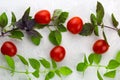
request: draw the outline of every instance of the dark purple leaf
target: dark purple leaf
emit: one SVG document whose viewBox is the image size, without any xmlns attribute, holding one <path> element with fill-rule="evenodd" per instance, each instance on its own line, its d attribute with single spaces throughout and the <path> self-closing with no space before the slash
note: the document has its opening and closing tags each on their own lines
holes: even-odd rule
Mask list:
<svg viewBox="0 0 120 80">
<path fill-rule="evenodd" d="M 21 29 L 25 29 L 26 25 L 26 24 L 23 23 L 21 19 L 15 23 L 16 26 Z"/>
<path fill-rule="evenodd" d="M 23 23 L 27 21 L 29 19 L 30 7 L 25 11 L 25 12 L 22 18 Z"/>
<path fill-rule="evenodd" d="M 26 21 L 26 23 L 27 26 L 26 27 L 28 31 L 34 29 L 32 28 L 36 25 L 36 21 L 35 23 L 34 19 L 33 19 Z"/>
</svg>

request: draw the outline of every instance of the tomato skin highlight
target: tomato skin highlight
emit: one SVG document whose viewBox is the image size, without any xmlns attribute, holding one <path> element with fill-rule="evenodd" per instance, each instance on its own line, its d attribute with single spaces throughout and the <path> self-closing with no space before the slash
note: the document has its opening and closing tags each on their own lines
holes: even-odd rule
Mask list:
<svg viewBox="0 0 120 80">
<path fill-rule="evenodd" d="M 49 11 L 47 10 L 42 10 L 38 11 L 35 15 L 34 18 L 36 22 L 43 25 L 48 24 L 50 23 L 51 19 L 51 15 Z"/>
<path fill-rule="evenodd" d="M 97 54 L 103 54 L 108 51 L 109 47 L 108 43 L 104 40 L 100 39 L 101 40 L 97 40 L 94 44 L 93 47 L 93 51 Z"/>
<path fill-rule="evenodd" d="M 50 56 L 54 61 L 59 62 L 63 60 L 65 56 L 66 52 L 64 48 L 65 47 L 59 46 L 55 46 L 50 52 Z"/>
<path fill-rule="evenodd" d="M 71 33 L 76 34 L 80 33 L 83 27 L 83 22 L 81 18 L 79 17 L 74 17 L 70 19 L 67 23 L 67 28 Z"/>
<path fill-rule="evenodd" d="M 16 55 L 17 51 L 17 48 L 14 43 L 10 42 L 11 41 L 7 41 L 5 42 L 4 42 L 1 48 L 1 51 L 3 55 L 7 55 L 12 57 Z"/>
</svg>

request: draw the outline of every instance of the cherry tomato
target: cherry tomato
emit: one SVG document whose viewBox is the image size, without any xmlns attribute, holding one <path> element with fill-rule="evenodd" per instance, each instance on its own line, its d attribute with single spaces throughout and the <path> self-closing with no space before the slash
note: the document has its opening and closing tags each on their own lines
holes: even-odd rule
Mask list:
<svg viewBox="0 0 120 80">
<path fill-rule="evenodd" d="M 4 42 L 1 48 L 1 51 L 3 55 L 7 55 L 12 57 L 16 55 L 17 51 L 17 49 L 14 43 L 10 42 L 11 41 L 7 41 L 5 42 Z"/>
<path fill-rule="evenodd" d="M 108 43 L 104 40 L 100 39 L 101 40 L 97 40 L 94 44 L 93 47 L 93 51 L 98 54 L 102 54 L 106 52 L 109 48 L 109 47 Z"/>
<path fill-rule="evenodd" d="M 51 20 L 51 16 L 49 11 L 47 10 L 42 10 L 40 11 L 39 11 L 36 13 L 34 18 L 36 22 L 43 25 L 48 24 L 49 24 L 50 20 Z"/>
<path fill-rule="evenodd" d="M 63 60 L 65 56 L 66 52 L 64 48 L 65 47 L 59 46 L 57 46 L 53 48 L 50 53 L 50 57 L 57 62 L 59 62 Z"/>
<path fill-rule="evenodd" d="M 67 28 L 71 33 L 76 34 L 80 33 L 83 27 L 83 22 L 81 18 L 79 17 L 74 17 L 70 19 L 67 24 Z"/>
</svg>

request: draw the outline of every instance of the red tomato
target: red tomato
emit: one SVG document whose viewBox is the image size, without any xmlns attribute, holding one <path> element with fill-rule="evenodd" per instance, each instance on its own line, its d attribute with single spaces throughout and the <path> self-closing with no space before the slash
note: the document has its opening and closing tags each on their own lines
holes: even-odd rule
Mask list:
<svg viewBox="0 0 120 80">
<path fill-rule="evenodd" d="M 7 41 L 5 42 L 4 42 L 1 48 L 1 51 L 3 55 L 7 55 L 12 57 L 16 55 L 17 51 L 17 49 L 14 43 L 10 42 L 11 41 Z"/>
<path fill-rule="evenodd" d="M 76 34 L 80 33 L 83 27 L 83 22 L 81 18 L 79 17 L 74 17 L 70 19 L 67 24 L 67 28 L 71 33 Z"/>
<path fill-rule="evenodd" d="M 104 40 L 100 39 L 101 40 L 97 40 L 94 44 L 93 47 L 93 51 L 98 54 L 102 54 L 106 52 L 109 48 L 109 47 L 108 43 Z"/>
<path fill-rule="evenodd" d="M 50 57 L 57 62 L 59 62 L 63 60 L 65 56 L 66 52 L 64 48 L 65 47 L 59 46 L 57 46 L 53 48 L 50 53 Z"/>
<path fill-rule="evenodd" d="M 36 22 L 43 25 L 48 24 L 49 24 L 50 20 L 51 20 L 51 16 L 49 11 L 47 10 L 42 10 L 40 11 L 39 11 L 36 13 L 34 18 Z"/>
</svg>

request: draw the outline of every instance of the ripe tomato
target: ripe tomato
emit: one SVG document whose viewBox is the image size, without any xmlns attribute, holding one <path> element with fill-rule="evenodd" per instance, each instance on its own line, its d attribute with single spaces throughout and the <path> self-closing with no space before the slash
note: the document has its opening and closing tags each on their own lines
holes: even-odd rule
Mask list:
<svg viewBox="0 0 120 80">
<path fill-rule="evenodd" d="M 11 41 L 7 41 L 5 42 L 4 42 L 1 48 L 1 51 L 3 55 L 7 55 L 12 57 L 16 55 L 17 51 L 17 49 L 14 43 L 10 42 Z"/>
<path fill-rule="evenodd" d="M 65 56 L 66 52 L 64 48 L 65 47 L 59 46 L 57 46 L 53 48 L 50 53 L 50 57 L 57 62 L 59 62 L 63 60 Z"/>
<path fill-rule="evenodd" d="M 71 33 L 76 34 L 80 33 L 83 27 L 83 22 L 81 18 L 79 17 L 74 17 L 70 19 L 67 24 L 67 28 Z"/>
<path fill-rule="evenodd" d="M 101 40 L 97 40 L 94 44 L 93 47 L 93 51 L 98 54 L 102 54 L 106 52 L 109 48 L 109 47 L 108 43 L 104 40 L 100 39 Z"/>
<path fill-rule="evenodd" d="M 51 20 L 51 16 L 49 11 L 47 10 L 40 10 L 42 11 L 38 11 L 35 15 L 34 18 L 36 22 L 43 25 L 48 24 L 49 24 L 50 20 Z"/>
</svg>

